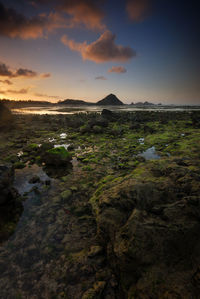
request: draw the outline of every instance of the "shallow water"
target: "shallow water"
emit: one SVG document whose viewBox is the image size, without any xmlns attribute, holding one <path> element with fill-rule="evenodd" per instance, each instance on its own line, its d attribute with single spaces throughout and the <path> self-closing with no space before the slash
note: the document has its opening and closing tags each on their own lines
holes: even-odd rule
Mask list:
<svg viewBox="0 0 200 299">
<path fill-rule="evenodd" d="M 130 105 L 125 105 L 123 106 L 61 106 L 63 107 L 58 106 L 48 107 L 50 106 L 43 107 L 45 106 L 39 107 L 29 107 L 14 109 L 12 109 L 12 112 L 16 114 L 37 114 L 41 115 L 46 114 L 54 115 L 63 114 L 69 114 L 82 113 L 95 112 L 99 113 L 104 109 L 108 109 L 112 111 L 125 111 L 129 112 L 136 111 L 187 111 L 200 110 L 200 107 L 196 107 L 190 106 L 192 107 L 176 106 L 160 106 L 138 107 Z"/>
<path fill-rule="evenodd" d="M 34 186 L 38 186 L 37 187 L 41 186 L 41 183 L 47 181 L 45 180 L 50 180 L 50 177 L 43 171 L 42 167 L 37 166 L 39 165 L 33 164 L 35 165 L 27 165 L 25 168 L 21 169 L 16 169 L 15 171 L 15 175 L 14 186 L 18 191 L 20 194 L 21 195 L 22 195 L 27 192 L 29 192 Z M 35 175 L 39 177 L 41 182 L 35 184 L 29 183 L 29 180 Z"/>
<path fill-rule="evenodd" d="M 154 146 L 150 148 L 149 148 L 145 151 L 138 155 L 142 157 L 143 157 L 147 160 L 156 160 L 161 158 L 156 152 L 156 150 Z"/>
<path fill-rule="evenodd" d="M 68 233 L 68 223 L 69 215 L 66 214 L 64 209 L 68 208 L 59 196 L 60 192 L 59 187 L 59 181 L 49 178 L 42 168 L 36 165 L 33 165 L 16 171 L 16 178 L 14 184 L 21 195 L 28 191 L 27 198 L 23 203 L 24 210 L 13 234 L 7 241 L 0 245 L 0 255 L 1 275 L 0 279 L 1 293 L 0 298 L 7 299 L 18 298 L 18 290 L 23 289 L 34 290 L 35 298 L 40 298 L 39 288 L 38 284 L 41 278 L 41 274 L 45 273 L 47 265 L 62 251 L 62 253 L 66 244 L 64 240 L 65 234 Z M 30 184 L 29 181 L 35 175 L 40 177 L 41 183 L 34 184 Z M 47 186 L 44 182 L 51 179 L 51 184 Z M 23 296 L 20 291 L 21 298 L 32 298 L 32 297 Z M 32 190 L 33 187 L 37 187 L 38 191 Z M 47 293 L 49 286 L 49 281 L 48 284 Z M 43 282 L 44 286 L 45 288 L 45 282 Z"/>
</svg>

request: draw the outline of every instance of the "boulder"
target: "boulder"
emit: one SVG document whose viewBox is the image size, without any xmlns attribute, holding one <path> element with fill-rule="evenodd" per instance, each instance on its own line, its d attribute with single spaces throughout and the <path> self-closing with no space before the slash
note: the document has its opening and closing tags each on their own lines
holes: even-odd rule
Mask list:
<svg viewBox="0 0 200 299">
<path fill-rule="evenodd" d="M 8 200 L 10 196 L 13 182 L 14 178 L 14 170 L 12 166 L 8 164 L 4 165 L 0 165 L 0 205 L 5 204 Z"/>
<path fill-rule="evenodd" d="M 11 126 L 13 122 L 13 117 L 11 112 L 10 111 L 4 104 L 0 103 L 0 128 L 2 129 L 6 129 L 6 128 Z"/>
<path fill-rule="evenodd" d="M 44 161 L 46 165 L 58 167 L 63 166 L 71 165 L 71 163 L 72 155 L 62 146 L 60 147 L 54 148 L 47 150 L 43 156 L 43 161 Z"/>
</svg>

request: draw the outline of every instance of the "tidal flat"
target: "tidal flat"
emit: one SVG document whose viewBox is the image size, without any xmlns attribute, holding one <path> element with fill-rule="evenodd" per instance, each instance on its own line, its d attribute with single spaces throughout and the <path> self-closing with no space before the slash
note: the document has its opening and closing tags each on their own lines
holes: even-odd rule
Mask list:
<svg viewBox="0 0 200 299">
<path fill-rule="evenodd" d="M 8 190 L 8 201 L 1 199 L 0 226 L 0 286 L 2 299 L 25 298 L 111 299 L 178 298 L 199 298 L 200 278 L 200 111 L 157 111 L 113 112 L 105 109 L 100 113 L 81 113 L 70 115 L 13 115 L 9 122 L 0 131 L 0 184 L 1 192 Z"/>
</svg>

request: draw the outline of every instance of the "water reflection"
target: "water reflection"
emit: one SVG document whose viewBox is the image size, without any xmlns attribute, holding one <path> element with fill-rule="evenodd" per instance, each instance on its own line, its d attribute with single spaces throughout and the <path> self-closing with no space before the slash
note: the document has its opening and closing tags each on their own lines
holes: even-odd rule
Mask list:
<svg viewBox="0 0 200 299">
<path fill-rule="evenodd" d="M 143 157 L 147 160 L 155 160 L 160 159 L 160 157 L 156 152 L 156 150 L 154 146 L 150 148 L 149 148 L 145 151 L 142 153 L 138 155 L 142 157 Z"/>
<path fill-rule="evenodd" d="M 63 107 L 58 106 L 48 107 L 50 106 L 34 107 L 27 107 L 15 109 L 12 109 L 12 112 L 16 114 L 37 114 L 42 115 L 46 114 L 53 115 L 66 114 L 85 113 L 94 112 L 99 113 L 104 109 L 108 109 L 112 111 L 124 111 L 128 112 L 137 111 L 186 111 L 199 110 L 200 108 L 188 107 L 159 106 L 147 107 L 139 107 L 131 105 L 124 105 L 122 106 L 69 106 L 61 106 Z"/>
</svg>

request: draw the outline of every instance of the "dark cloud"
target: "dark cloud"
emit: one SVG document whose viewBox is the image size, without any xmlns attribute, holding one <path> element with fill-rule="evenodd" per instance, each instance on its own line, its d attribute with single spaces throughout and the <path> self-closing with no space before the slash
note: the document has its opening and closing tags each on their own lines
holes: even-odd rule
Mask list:
<svg viewBox="0 0 200 299">
<path fill-rule="evenodd" d="M 20 76 L 29 78 L 36 77 L 38 74 L 36 72 L 31 70 L 19 68 L 14 74 L 14 77 L 22 77 Z"/>
<path fill-rule="evenodd" d="M 144 20 L 150 13 L 151 12 L 152 4 L 153 0 L 127 0 L 126 6 L 126 10 L 130 19 L 135 22 L 139 22 Z"/>
<path fill-rule="evenodd" d="M 64 28 L 67 26 L 64 20 L 60 14 L 56 13 L 52 13 L 52 12 L 48 15 L 45 14 L 29 18 L 18 12 L 14 9 L 5 7 L 0 1 L 0 35 L 6 36 L 11 38 L 15 38 L 17 37 L 23 39 L 34 39 L 44 37 L 47 33 L 52 31 L 58 28 Z"/>
<path fill-rule="evenodd" d="M 117 73 L 126 73 L 127 72 L 126 68 L 125 68 L 121 66 L 114 66 L 107 71 L 110 73 L 114 73 L 112 72 Z"/>
<path fill-rule="evenodd" d="M 115 40 L 116 36 L 109 31 L 107 30 L 100 36 L 98 40 L 90 44 L 85 43 L 87 42 L 79 43 L 78 43 L 73 40 L 67 39 L 69 38 L 65 35 L 64 35 L 61 40 L 62 41 L 64 45 L 68 46 L 71 50 L 80 52 L 83 59 L 85 60 L 89 60 L 93 61 L 97 63 L 101 63 L 111 61 L 124 62 L 129 60 L 135 56 L 136 56 L 136 52 L 131 48 L 128 46 L 126 47 L 121 45 L 117 45 L 115 44 Z"/>
<path fill-rule="evenodd" d="M 22 77 L 27 78 L 32 78 L 41 76 L 39 77 L 44 78 L 48 78 L 52 75 L 49 73 L 44 73 L 40 75 L 36 72 L 32 70 L 21 68 L 20 68 L 16 70 L 15 71 L 10 69 L 6 64 L 0 62 L 0 77 L 3 76 L 3 77 L 16 78 Z M 7 79 L 7 84 L 9 84 L 8 81 Z M 6 83 L 5 80 L 4 82 Z"/>
<path fill-rule="evenodd" d="M 11 72 L 6 64 L 0 62 L 0 76 L 4 76 L 11 77 L 12 76 L 12 72 Z"/>
<path fill-rule="evenodd" d="M 97 1 L 91 0 L 63 0 L 61 4 L 61 9 L 71 16 L 71 24 L 72 26 L 76 26 L 79 24 L 84 24 L 87 28 L 92 29 L 100 29 L 100 30 L 105 28 L 105 25 L 102 24 L 102 19 L 104 18 L 104 14 L 103 12 L 97 4 Z"/>
<path fill-rule="evenodd" d="M 11 90 L 13 89 L 5 90 L 1 91 L 0 89 L 0 94 L 8 95 L 11 94 L 27 94 L 29 90 L 29 88 L 23 88 L 19 90 Z"/>
<path fill-rule="evenodd" d="M 10 8 L 6 8 L 1 2 L 0 4 L 0 34 L 6 36 L 13 38 L 15 37 L 19 37 L 24 39 L 42 37 L 43 35 L 43 28 L 45 24 L 45 21 L 43 17 L 36 17 L 28 19 L 23 15 L 19 13 L 17 13 L 14 9 Z"/>
<path fill-rule="evenodd" d="M 95 77 L 95 80 L 107 80 L 107 78 L 103 76 L 99 76 Z"/>
<path fill-rule="evenodd" d="M 69 17 L 68 22 L 68 26 L 71 27 L 75 27 L 81 24 L 85 25 L 86 27 L 87 28 L 92 29 L 96 29 L 100 30 L 105 29 L 105 25 L 102 22 L 103 19 L 105 15 L 101 8 L 99 4 L 100 2 L 101 1 L 89 0 L 36 0 L 31 2 L 33 6 L 42 5 L 48 5 L 58 12 L 64 12 Z"/>
<path fill-rule="evenodd" d="M 1 83 L 9 85 L 12 85 L 13 83 L 9 80 L 0 80 L 0 84 Z"/>
</svg>

